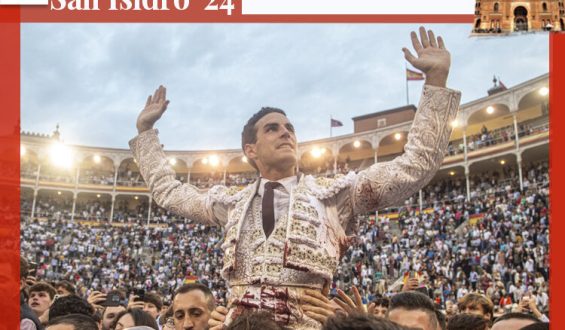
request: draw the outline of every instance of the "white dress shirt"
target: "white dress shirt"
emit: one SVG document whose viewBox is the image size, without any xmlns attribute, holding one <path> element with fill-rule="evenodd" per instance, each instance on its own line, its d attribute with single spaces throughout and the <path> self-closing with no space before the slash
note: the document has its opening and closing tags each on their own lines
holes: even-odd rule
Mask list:
<svg viewBox="0 0 565 330">
<path fill-rule="evenodd" d="M 288 213 L 289 204 L 290 196 L 290 191 L 297 185 L 298 181 L 298 177 L 295 175 L 289 177 L 281 179 L 275 182 L 279 182 L 282 186 L 274 189 L 274 200 L 273 207 L 274 205 L 274 210 L 275 224 L 280 215 Z M 271 181 L 264 178 L 260 178 L 260 183 L 258 188 L 257 195 L 262 197 L 264 192 L 264 188 L 266 183 Z"/>
</svg>

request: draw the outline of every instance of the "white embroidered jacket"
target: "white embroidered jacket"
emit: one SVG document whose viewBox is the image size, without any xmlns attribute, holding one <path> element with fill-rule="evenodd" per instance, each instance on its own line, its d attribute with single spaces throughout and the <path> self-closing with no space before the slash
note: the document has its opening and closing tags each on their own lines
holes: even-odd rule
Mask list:
<svg viewBox="0 0 565 330">
<path fill-rule="evenodd" d="M 365 170 L 332 179 L 304 176 L 290 193 L 289 209 L 284 227 L 278 226 L 268 240 L 270 257 L 265 258 L 265 253 L 247 254 L 258 260 L 236 260 L 236 252 L 240 249 L 250 249 L 255 252 L 265 240 L 261 232 L 251 234 L 252 241 L 240 241 L 242 225 L 251 217 L 249 210 L 257 189 L 257 182 L 241 190 L 217 185 L 208 191 L 203 191 L 175 179 L 175 173 L 169 164 L 158 139 L 156 130 L 145 131 L 130 141 L 130 146 L 141 172 L 157 204 L 173 212 L 204 224 L 217 225 L 225 227 L 223 276 L 230 286 L 266 283 L 273 285 L 289 285 L 288 280 L 278 276 L 283 268 L 310 273 L 319 285 L 313 285 L 318 288 L 330 283 L 348 234 L 354 234 L 356 227 L 354 215 L 400 204 L 428 183 L 441 165 L 451 132 L 451 122 L 455 119 L 460 101 L 460 93 L 452 90 L 425 85 L 417 112 L 409 132 L 404 154 L 389 162 L 377 163 Z M 266 268 L 259 267 L 243 278 L 235 278 L 238 262 L 267 264 Z M 295 283 L 296 286 L 314 286 L 310 284 Z"/>
</svg>

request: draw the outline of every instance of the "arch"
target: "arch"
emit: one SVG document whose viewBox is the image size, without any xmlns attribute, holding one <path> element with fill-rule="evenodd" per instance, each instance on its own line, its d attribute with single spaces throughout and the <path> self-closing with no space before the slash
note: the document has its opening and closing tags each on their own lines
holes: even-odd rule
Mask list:
<svg viewBox="0 0 565 330">
<path fill-rule="evenodd" d="M 352 141 L 342 145 L 337 154 L 337 167 L 339 171 L 346 173 L 350 170 L 364 169 L 374 164 L 375 152 L 370 141 L 359 139 L 361 140 Z M 359 141 L 359 146 L 355 148 L 355 142 Z"/>
<path fill-rule="evenodd" d="M 437 171 L 432 179 L 426 186 L 422 188 L 422 196 L 424 208 L 433 207 L 437 200 L 447 204 L 453 201 L 466 198 L 465 166 L 460 165 L 456 165 L 443 168 Z M 418 200 L 418 194 L 413 196 L 413 200 Z"/>
<path fill-rule="evenodd" d="M 508 152 L 501 153 L 494 155 L 490 155 L 486 157 L 483 157 L 476 159 L 469 160 L 468 164 L 469 172 L 472 173 L 479 173 L 491 170 L 492 169 L 496 169 L 500 164 L 500 160 L 505 160 L 505 165 L 512 164 L 507 162 L 510 160 L 516 162 L 517 157 L 515 151 L 506 151 Z"/>
<path fill-rule="evenodd" d="M 192 172 L 204 172 L 217 171 L 225 168 L 225 160 L 221 155 L 217 154 L 212 154 L 208 155 L 200 155 L 200 157 L 195 158 L 190 167 Z M 217 164 L 213 165 L 210 161 L 212 155 L 217 158 Z"/>
<path fill-rule="evenodd" d="M 113 168 L 115 167 L 114 160 L 114 159 L 106 155 L 99 153 L 90 153 L 81 158 L 79 165 L 80 169 L 84 166 L 94 166 L 98 165 L 98 166 L 102 165 L 103 166 L 110 166 Z M 99 156 L 100 158 L 99 162 L 96 162 L 96 156 Z"/>
<path fill-rule="evenodd" d="M 359 140 L 350 141 L 345 143 L 341 145 L 338 151 L 338 155 L 342 153 L 352 152 L 356 150 L 364 150 L 368 149 L 372 151 L 372 146 L 371 141 L 364 139 L 357 139 Z M 356 142 L 359 142 L 359 146 L 355 147 Z"/>
<path fill-rule="evenodd" d="M 187 162 L 186 162 L 182 159 L 177 157 L 171 156 L 172 157 L 168 157 L 170 165 L 175 172 L 176 179 L 184 183 L 186 183 L 188 179 L 189 168 L 188 167 Z"/>
<path fill-rule="evenodd" d="M 145 183 L 142 177 L 138 166 L 136 162 L 133 158 L 127 158 L 122 160 L 118 168 L 118 172 L 116 186 L 126 186 L 130 187 L 145 186 Z"/>
<path fill-rule="evenodd" d="M 542 5 L 542 10 L 543 12 L 547 12 L 548 11 L 548 7 L 546 2 L 543 2 Z"/>
<path fill-rule="evenodd" d="M 480 29 L 481 23 L 481 19 L 479 18 L 477 19 L 476 20 L 475 25 L 475 29 Z"/>
<path fill-rule="evenodd" d="M 191 172 L 191 176 L 193 174 L 204 173 L 208 173 L 220 171 L 222 168 L 219 164 L 215 166 L 214 166 L 208 162 L 207 158 L 202 158 L 200 159 L 196 159 L 192 164 L 191 169 L 190 167 Z"/>
<path fill-rule="evenodd" d="M 72 191 L 61 189 L 57 189 L 39 188 L 37 193 L 34 217 L 38 218 L 59 219 L 71 219 L 72 206 L 74 196 Z"/>
<path fill-rule="evenodd" d="M 510 108 L 507 104 L 503 103 L 494 103 L 489 105 L 486 104 L 470 113 L 469 114 L 466 121 L 466 125 L 468 128 L 474 125 L 485 123 L 497 118 L 506 116 L 510 114 Z M 492 107 L 492 113 L 489 113 L 489 107 Z"/>
<path fill-rule="evenodd" d="M 92 154 L 83 158 L 79 165 L 79 184 L 90 184 L 113 185 L 114 182 L 115 168 L 114 162 L 112 158 L 102 155 L 96 154 Z"/>
<path fill-rule="evenodd" d="M 149 198 L 147 195 L 139 194 L 140 195 L 132 194 L 118 194 L 115 198 L 114 206 L 113 221 L 122 222 L 146 222 L 148 213 L 149 203 Z"/>
<path fill-rule="evenodd" d="M 467 150 L 470 152 L 497 144 L 511 142 L 514 135 L 514 125 L 513 118 L 508 107 L 504 104 L 499 103 L 491 105 L 493 112 L 489 114 L 486 107 L 478 111 L 473 112 L 468 119 L 466 129 Z"/>
<path fill-rule="evenodd" d="M 549 143 L 543 144 L 530 147 L 526 147 L 522 149 L 521 154 L 522 163 L 528 163 L 535 162 L 541 160 L 549 160 Z"/>
<path fill-rule="evenodd" d="M 378 144 L 377 153 L 377 161 L 380 162 L 387 161 L 391 160 L 400 155 L 404 152 L 404 146 L 407 140 L 406 139 L 408 132 L 407 130 L 401 130 L 389 133 L 381 138 Z M 400 139 L 397 139 L 397 134 L 400 134 Z"/>
<path fill-rule="evenodd" d="M 546 126 L 549 121 L 549 99 L 548 95 L 540 95 L 540 88 L 538 87 L 522 95 L 518 102 L 518 111 L 515 113 L 519 124 L 518 125 L 519 137 L 527 135 L 532 131 L 536 131 L 541 127 Z"/>
<path fill-rule="evenodd" d="M 190 179 L 190 183 L 200 188 L 209 188 L 213 186 L 218 184 L 222 184 L 224 180 L 224 172 L 225 168 L 221 164 L 221 160 L 218 165 L 214 166 L 207 161 L 208 157 L 205 157 L 200 159 L 196 159 L 193 163 L 191 169 Z"/>
<path fill-rule="evenodd" d="M 497 1 L 495 4 L 494 2 L 493 10 L 495 13 L 499 11 L 499 4 Z"/>
<path fill-rule="evenodd" d="M 517 155 L 513 152 L 495 155 L 475 161 L 469 163 L 469 177 L 471 190 L 479 194 L 484 194 L 492 184 L 493 180 L 498 185 L 505 183 L 510 183 L 510 181 L 517 178 L 518 169 L 517 164 Z"/>
<path fill-rule="evenodd" d="M 243 160 L 243 155 L 241 156 L 235 157 L 229 160 L 227 167 L 226 181 L 226 185 L 231 186 L 243 186 L 252 182 L 257 179 L 257 171 L 247 162 Z"/>
<path fill-rule="evenodd" d="M 130 170 L 134 170 L 139 171 L 138 164 L 137 166 L 137 162 L 134 158 L 130 157 L 121 161 L 119 166 L 118 169 L 119 171 Z"/>
<path fill-rule="evenodd" d="M 528 13 L 527 9 L 523 6 L 517 6 L 514 10 L 514 26 L 515 31 L 528 31 Z"/>
<path fill-rule="evenodd" d="M 397 144 L 400 140 L 400 142 L 405 141 L 410 127 L 401 127 L 396 130 L 390 130 L 384 133 L 383 135 L 379 136 L 379 138 L 377 142 L 377 148 L 379 148 L 392 144 Z M 396 133 L 400 134 L 400 139 L 396 140 Z"/>
<path fill-rule="evenodd" d="M 111 194 L 107 193 L 85 192 L 79 192 L 77 195 L 75 213 L 75 219 L 93 221 L 91 220 L 100 221 L 108 221 L 110 216 L 112 200 Z"/>
<path fill-rule="evenodd" d="M 62 183 L 70 186 L 70 185 L 75 183 L 76 173 L 76 169 L 69 167 L 63 167 L 55 165 L 50 161 L 49 160 L 40 163 L 41 166 L 39 176 L 39 180 L 45 182 L 53 182 Z"/>
<path fill-rule="evenodd" d="M 177 171 L 184 172 L 188 171 L 188 166 L 187 162 L 182 159 L 177 157 L 172 156 L 167 159 L 169 159 L 169 163 L 174 170 Z"/>
<path fill-rule="evenodd" d="M 306 174 L 322 174 L 333 171 L 334 157 L 331 151 L 328 147 L 321 147 L 313 146 L 309 148 L 304 150 L 300 157 L 299 161 L 299 165 L 300 171 Z"/>
<path fill-rule="evenodd" d="M 255 173 L 256 171 L 248 162 L 243 160 L 243 155 L 232 158 L 228 161 L 227 170 L 228 173 L 243 173 L 250 172 Z"/>
<path fill-rule="evenodd" d="M 548 88 L 547 84 L 543 84 L 541 85 L 536 85 L 531 89 L 519 96 L 518 105 L 518 110 L 539 106 L 549 100 L 549 95 L 541 95 L 541 88 Z"/>
</svg>

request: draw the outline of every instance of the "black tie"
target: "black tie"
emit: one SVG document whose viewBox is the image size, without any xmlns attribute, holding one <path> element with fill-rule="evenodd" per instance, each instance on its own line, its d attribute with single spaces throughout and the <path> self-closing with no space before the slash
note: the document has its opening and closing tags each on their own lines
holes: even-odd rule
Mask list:
<svg viewBox="0 0 565 330">
<path fill-rule="evenodd" d="M 275 221 L 274 216 L 274 189 L 282 185 L 281 184 L 273 181 L 274 182 L 267 182 L 264 186 L 264 191 L 262 201 L 262 209 L 263 227 L 266 237 L 268 238 L 272 232 L 274 228 Z"/>
</svg>

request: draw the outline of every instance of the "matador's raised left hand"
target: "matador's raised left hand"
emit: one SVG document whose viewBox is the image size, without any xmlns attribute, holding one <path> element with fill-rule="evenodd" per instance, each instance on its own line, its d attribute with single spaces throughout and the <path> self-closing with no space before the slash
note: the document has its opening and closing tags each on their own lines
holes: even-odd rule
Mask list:
<svg viewBox="0 0 565 330">
<path fill-rule="evenodd" d="M 450 53 L 446 50 L 444 42 L 442 38 L 438 36 L 437 39 L 431 30 L 426 31 L 425 27 L 420 27 L 419 31 L 420 39 L 415 31 L 411 32 L 411 36 L 412 44 L 418 56 L 414 56 L 406 47 L 402 49 L 405 55 L 406 60 L 416 68 L 424 72 L 426 79 L 426 84 L 445 88 L 450 66 Z"/>
</svg>

